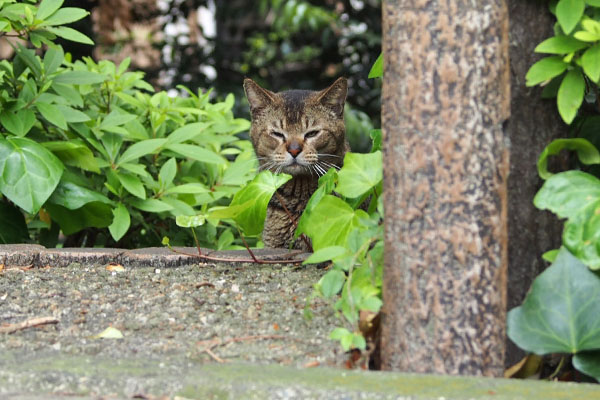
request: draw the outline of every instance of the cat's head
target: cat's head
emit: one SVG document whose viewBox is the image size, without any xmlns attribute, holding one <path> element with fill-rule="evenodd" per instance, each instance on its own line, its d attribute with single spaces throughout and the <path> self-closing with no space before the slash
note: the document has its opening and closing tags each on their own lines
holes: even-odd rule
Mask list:
<svg viewBox="0 0 600 400">
<path fill-rule="evenodd" d="M 345 137 L 344 115 L 344 107 L 347 90 L 347 80 L 341 77 L 329 87 L 321 91 L 293 90 L 276 93 L 266 90 L 250 79 L 245 79 L 244 87 L 250 107 L 252 122 L 250 134 L 261 169 L 268 169 L 274 172 L 282 172 L 297 176 L 321 176 L 331 167 L 341 166 L 345 152 L 350 150 Z"/>
</svg>

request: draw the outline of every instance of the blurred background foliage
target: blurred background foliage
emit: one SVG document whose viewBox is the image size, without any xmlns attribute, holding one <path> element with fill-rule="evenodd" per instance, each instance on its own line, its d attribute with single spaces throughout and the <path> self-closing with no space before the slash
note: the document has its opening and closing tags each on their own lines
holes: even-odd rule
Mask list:
<svg viewBox="0 0 600 400">
<path fill-rule="evenodd" d="M 242 87 L 243 77 L 249 77 L 273 91 L 292 89 L 322 89 L 341 76 L 349 78 L 348 106 L 346 115 L 348 135 L 354 151 L 369 151 L 370 142 L 368 131 L 380 125 L 380 80 L 367 79 L 368 71 L 381 51 L 381 0 L 324 0 L 318 1 L 280 0 L 67 0 L 63 5 L 87 9 L 91 15 L 71 26 L 91 37 L 97 45 L 91 46 L 64 41 L 61 45 L 77 59 L 83 56 L 92 56 L 95 60 L 107 59 L 117 63 L 131 56 L 131 69 L 145 71 L 147 80 L 158 90 L 177 91 L 176 86 L 182 84 L 194 90 L 214 88 L 214 96 L 221 99 L 231 92 L 240 100 L 233 111 L 236 116 L 249 117 Z M 4 58 L 10 57 L 11 46 L 0 43 L 0 55 Z"/>
</svg>

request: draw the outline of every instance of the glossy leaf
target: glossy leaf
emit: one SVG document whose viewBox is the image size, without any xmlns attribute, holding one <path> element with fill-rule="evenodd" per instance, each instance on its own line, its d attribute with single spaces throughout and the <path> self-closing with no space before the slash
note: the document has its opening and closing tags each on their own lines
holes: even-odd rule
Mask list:
<svg viewBox="0 0 600 400">
<path fill-rule="evenodd" d="M 326 298 L 330 298 L 335 295 L 339 293 L 343 286 L 346 280 L 346 276 L 342 271 L 335 269 L 331 269 L 320 279 L 317 285 L 322 295 Z"/>
<path fill-rule="evenodd" d="M 592 269 L 596 270 L 600 269 L 600 199 L 597 198 L 595 203 L 590 207 L 584 208 L 581 212 L 570 218 L 565 224 L 563 235 L 563 245 L 567 248 L 581 261 Z"/>
<path fill-rule="evenodd" d="M 143 200 L 139 199 L 132 199 L 130 202 L 132 206 L 139 209 L 143 211 L 156 213 L 161 212 L 169 211 L 173 209 L 173 207 L 167 203 L 159 199 L 147 199 Z"/>
<path fill-rule="evenodd" d="M 335 259 L 337 257 L 348 254 L 348 249 L 343 246 L 331 246 L 323 248 L 315 252 L 302 263 L 305 264 L 315 264 Z"/>
<path fill-rule="evenodd" d="M 101 202 L 91 202 L 86 204 L 82 207 L 74 210 L 70 210 L 62 206 L 48 202 L 44 208 L 50 213 L 52 220 L 57 222 L 62 232 L 66 235 L 70 235 L 88 227 L 101 228 L 105 228 L 111 223 L 112 217 L 111 206 Z"/>
<path fill-rule="evenodd" d="M 176 219 L 176 224 L 181 227 L 185 227 L 188 228 L 202 226 L 206 221 L 206 216 L 202 214 L 197 214 L 199 215 L 185 216 L 177 216 Z"/>
<path fill-rule="evenodd" d="M 534 51 L 538 53 L 559 54 L 566 54 L 580 50 L 587 47 L 587 43 L 578 40 L 568 36 L 560 35 L 562 36 L 554 36 L 545 40 L 536 47 Z"/>
<path fill-rule="evenodd" d="M 54 13 L 60 8 L 64 1 L 65 0 L 42 0 L 39 5 L 37 10 L 36 17 L 38 19 L 44 19 L 48 17 Z"/>
<path fill-rule="evenodd" d="M 29 241 L 29 234 L 25 219 L 21 211 L 14 206 L 3 201 L 0 201 L 0 244 L 4 244 L 23 243 Z"/>
<path fill-rule="evenodd" d="M 63 115 L 55 105 L 41 102 L 36 102 L 35 106 L 40 113 L 41 113 L 43 117 L 51 123 L 65 130 L 67 129 L 67 123 L 65 118 Z"/>
<path fill-rule="evenodd" d="M 554 175 L 547 180 L 534 198 L 534 204 L 537 208 L 550 210 L 561 218 L 570 218 L 581 212 L 586 208 L 597 208 L 600 198 L 600 180 L 592 175 L 579 171 L 571 170 Z"/>
<path fill-rule="evenodd" d="M 380 53 L 380 54 L 374 63 L 369 73 L 368 78 L 379 78 L 383 77 L 383 70 L 384 60 L 383 53 Z"/>
<path fill-rule="evenodd" d="M 53 26 L 67 24 L 80 20 L 86 17 L 90 13 L 85 10 L 80 8 L 69 7 L 65 7 L 58 10 L 50 17 L 45 19 L 41 26 Z"/>
<path fill-rule="evenodd" d="M 169 144 L 167 148 L 184 157 L 203 162 L 211 164 L 225 164 L 225 159 L 212 151 L 196 145 L 186 144 Z"/>
<path fill-rule="evenodd" d="M 86 204 L 92 202 L 99 202 L 107 204 L 112 204 L 112 201 L 102 194 L 78 185 L 72 182 L 65 181 L 61 181 L 49 199 L 49 202 L 59 205 L 71 210 L 74 210 L 82 207 Z"/>
<path fill-rule="evenodd" d="M 100 173 L 100 170 L 91 150 L 80 140 L 73 140 L 69 141 L 61 141 L 43 142 L 41 144 L 55 155 L 66 165 L 77 167 L 92 172 Z"/>
<path fill-rule="evenodd" d="M 581 59 L 581 63 L 584 71 L 587 76 L 594 82 L 598 82 L 600 78 L 600 44 L 595 44 L 583 53 Z"/>
<path fill-rule="evenodd" d="M 553 264 L 536 278 L 523 304 L 508 313 L 507 332 L 510 339 L 523 349 L 537 354 L 560 353 L 577 353 L 583 351 L 600 349 L 600 282 L 600 278 L 592 272 L 567 250 L 562 248 Z"/>
<path fill-rule="evenodd" d="M 166 139 L 148 139 L 136 143 L 127 148 L 119 158 L 118 164 L 126 163 L 137 159 L 143 156 L 154 153 L 160 149 L 166 142 Z"/>
<path fill-rule="evenodd" d="M 116 175 L 119 181 L 128 192 L 141 199 L 146 199 L 146 194 L 144 186 L 140 180 L 136 176 L 129 174 L 121 172 L 116 172 Z"/>
<path fill-rule="evenodd" d="M 35 113 L 28 109 L 21 109 L 15 113 L 7 110 L 4 110 L 0 115 L 0 121 L 6 130 L 12 133 L 17 136 L 25 136 L 30 130 L 36 122 Z"/>
<path fill-rule="evenodd" d="M 27 138 L 0 138 L 0 191 L 9 199 L 24 210 L 33 214 L 38 211 L 52 193 L 58 184 L 64 168 L 59 159 L 41 145 Z"/>
<path fill-rule="evenodd" d="M 579 353 L 574 356 L 572 361 L 573 365 L 576 369 L 593 378 L 600 382 L 600 349 L 595 351 L 583 352 Z"/>
<path fill-rule="evenodd" d="M 53 82 L 61 84 L 93 84 L 100 83 L 106 80 L 108 78 L 105 76 L 94 72 L 86 71 L 65 71 L 53 78 Z"/>
<path fill-rule="evenodd" d="M 49 27 L 45 29 L 50 32 L 62 38 L 72 41 L 85 44 L 94 45 L 94 42 L 87 36 L 73 29 L 68 27 L 61 26 L 59 27 Z"/>
<path fill-rule="evenodd" d="M 378 184 L 382 179 L 382 155 L 380 151 L 366 154 L 348 153 L 345 155 L 343 168 L 338 173 L 338 183 L 335 190 L 343 196 L 350 198 L 357 198 L 370 190 Z"/>
</svg>

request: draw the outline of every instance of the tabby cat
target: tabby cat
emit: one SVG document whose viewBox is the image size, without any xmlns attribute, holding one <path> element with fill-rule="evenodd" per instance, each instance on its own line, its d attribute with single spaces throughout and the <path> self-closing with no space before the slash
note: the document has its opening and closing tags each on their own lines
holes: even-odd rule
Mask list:
<svg viewBox="0 0 600 400">
<path fill-rule="evenodd" d="M 329 87 L 321 91 L 293 90 L 276 93 L 262 88 L 250 79 L 245 79 L 244 88 L 250 107 L 252 123 L 250 135 L 261 170 L 290 174 L 293 178 L 281 187 L 273 197 L 268 206 L 263 235 L 263 241 L 266 247 L 283 248 L 310 249 L 308 240 L 293 239 L 296 224 L 310 197 L 318 185 L 318 178 L 331 167 L 338 169 L 342 164 L 344 155 L 350 148 L 345 136 L 344 107 L 347 90 L 347 79 L 340 78 Z"/>
</svg>

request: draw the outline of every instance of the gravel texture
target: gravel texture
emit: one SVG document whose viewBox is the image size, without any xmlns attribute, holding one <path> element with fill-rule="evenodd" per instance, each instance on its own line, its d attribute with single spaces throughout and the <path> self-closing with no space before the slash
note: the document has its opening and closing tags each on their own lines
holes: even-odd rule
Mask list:
<svg viewBox="0 0 600 400">
<path fill-rule="evenodd" d="M 174 268 L 132 267 L 125 265 L 123 272 L 109 271 L 106 265 L 88 265 L 72 264 L 66 267 L 5 267 L 0 273 L 0 328 L 39 317 L 55 317 L 59 323 L 27 328 L 11 333 L 0 334 L 0 353 L 29 355 L 49 351 L 67 355 L 88 355 L 118 359 L 138 357 L 160 361 L 172 357 L 200 362 L 235 361 L 303 366 L 341 364 L 343 357 L 338 344 L 328 339 L 329 332 L 340 323 L 330 304 L 316 299 L 310 308 L 315 317 L 309 321 L 302 315 L 306 300 L 324 270 L 312 266 L 297 266 L 238 264 L 206 264 L 186 265 Z M 93 336 L 112 326 L 122 332 L 124 339 L 98 339 Z"/>
</svg>

